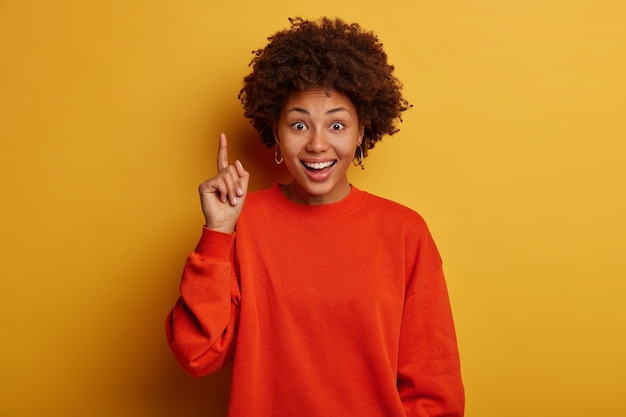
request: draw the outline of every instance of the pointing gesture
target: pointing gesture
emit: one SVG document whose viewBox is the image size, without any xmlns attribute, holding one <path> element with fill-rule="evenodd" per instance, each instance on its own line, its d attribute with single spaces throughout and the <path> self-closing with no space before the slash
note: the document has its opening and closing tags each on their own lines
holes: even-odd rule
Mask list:
<svg viewBox="0 0 626 417">
<path fill-rule="evenodd" d="M 220 134 L 219 146 L 217 160 L 218 174 L 200 185 L 199 190 L 203 213 L 206 220 L 206 227 L 213 230 L 228 233 L 233 232 L 245 200 L 249 179 L 249 174 L 244 168 L 241 162 L 237 160 L 234 165 L 229 165 L 227 151 L 227 139 L 225 134 Z"/>
<path fill-rule="evenodd" d="M 226 136 L 223 132 L 220 136 L 218 152 L 217 156 L 217 160 L 218 172 L 220 172 L 224 169 L 228 167 L 227 142 Z"/>
</svg>

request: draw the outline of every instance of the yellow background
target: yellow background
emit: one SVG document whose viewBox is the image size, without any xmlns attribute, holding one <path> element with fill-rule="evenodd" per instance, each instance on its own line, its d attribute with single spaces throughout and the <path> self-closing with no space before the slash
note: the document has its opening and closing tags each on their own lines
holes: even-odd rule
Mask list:
<svg viewBox="0 0 626 417">
<path fill-rule="evenodd" d="M 365 171 L 354 169 L 349 175 L 355 185 L 415 208 L 427 219 L 444 257 L 462 355 L 468 417 L 579 417 L 624 415 L 626 362 L 626 23 L 626 3 L 620 0 L 515 0 L 361 2 L 219 1 L 58 1 L 0 0 L 0 165 L 1 191 L 0 416 L 224 416 L 229 370 L 198 380 L 186 376 L 167 349 L 163 327 L 165 316 L 175 300 L 182 264 L 199 236 L 202 219 L 195 187 L 214 172 L 218 133 L 225 131 L 231 139 L 231 158 L 241 158 L 253 176 L 252 188 L 266 187 L 283 174 L 272 166 L 273 152 L 257 143 L 236 99 L 252 50 L 263 46 L 268 35 L 287 26 L 287 17 L 335 15 L 359 22 L 378 33 L 414 107 L 405 115 L 401 133 L 380 143 L 367 160 Z"/>
</svg>

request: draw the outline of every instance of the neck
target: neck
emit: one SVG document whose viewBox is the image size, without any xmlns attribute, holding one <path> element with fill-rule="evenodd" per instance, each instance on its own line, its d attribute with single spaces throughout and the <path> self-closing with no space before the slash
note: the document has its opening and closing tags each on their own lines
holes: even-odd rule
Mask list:
<svg viewBox="0 0 626 417">
<path fill-rule="evenodd" d="M 284 196 L 289 200 L 297 204 L 308 205 L 319 205 L 335 203 L 345 198 L 350 194 L 351 188 L 350 184 L 346 181 L 345 187 L 341 187 L 340 192 L 335 192 L 333 196 L 327 194 L 317 195 L 311 194 L 301 189 L 295 181 L 292 181 L 285 185 L 281 186 L 281 190 Z"/>
</svg>

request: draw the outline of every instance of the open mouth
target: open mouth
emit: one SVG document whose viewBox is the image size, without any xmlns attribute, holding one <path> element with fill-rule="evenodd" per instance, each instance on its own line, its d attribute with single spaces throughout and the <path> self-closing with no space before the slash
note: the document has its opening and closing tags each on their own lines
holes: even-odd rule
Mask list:
<svg viewBox="0 0 626 417">
<path fill-rule="evenodd" d="M 302 162 L 306 169 L 310 171 L 320 171 L 331 167 L 335 165 L 337 161 L 333 159 L 333 161 L 318 162 L 314 163 L 308 162 Z"/>
</svg>

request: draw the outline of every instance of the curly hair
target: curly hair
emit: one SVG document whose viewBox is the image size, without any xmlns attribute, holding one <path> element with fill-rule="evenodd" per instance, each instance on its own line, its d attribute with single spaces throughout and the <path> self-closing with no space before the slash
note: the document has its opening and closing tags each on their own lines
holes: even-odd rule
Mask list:
<svg viewBox="0 0 626 417">
<path fill-rule="evenodd" d="M 298 17 L 289 19 L 292 26 L 269 37 L 265 48 L 253 51 L 254 57 L 250 63 L 251 73 L 244 78 L 244 84 L 238 96 L 244 109 L 244 114 L 260 134 L 262 143 L 269 147 L 275 144 L 273 129 L 283 106 L 291 92 L 318 88 L 333 89 L 347 96 L 356 108 L 359 120 L 365 127 L 362 150 L 364 156 L 386 135 L 392 135 L 399 132 L 395 122 L 402 121 L 401 114 L 411 106 L 401 94 L 402 84 L 393 74 L 394 67 L 388 63 L 382 44 L 374 33 L 363 29 L 356 23 L 349 24 L 340 19 L 323 18 L 318 21 L 309 21 Z"/>
</svg>

